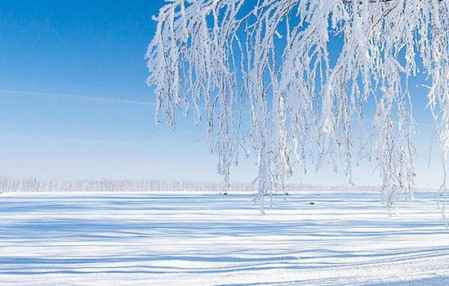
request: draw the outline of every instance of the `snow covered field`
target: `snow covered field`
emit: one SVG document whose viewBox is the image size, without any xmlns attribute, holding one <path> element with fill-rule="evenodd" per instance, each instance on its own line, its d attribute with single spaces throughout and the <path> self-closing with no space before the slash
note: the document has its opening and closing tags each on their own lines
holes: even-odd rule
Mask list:
<svg viewBox="0 0 449 286">
<path fill-rule="evenodd" d="M 45 285 L 108 285 L 290 285 L 394 285 L 449 285 L 449 231 L 442 225 L 440 213 L 435 205 L 434 194 L 418 194 L 416 202 L 400 203 L 391 218 L 379 202 L 377 193 L 314 193 L 300 192 L 287 197 L 275 196 L 274 208 L 262 216 L 247 194 L 220 196 L 213 194 L 141 194 L 119 193 L 110 194 L 80 193 L 51 194 L 47 193 L 21 194 L 13 193 L 0 195 L 0 285 L 34 286 Z"/>
</svg>

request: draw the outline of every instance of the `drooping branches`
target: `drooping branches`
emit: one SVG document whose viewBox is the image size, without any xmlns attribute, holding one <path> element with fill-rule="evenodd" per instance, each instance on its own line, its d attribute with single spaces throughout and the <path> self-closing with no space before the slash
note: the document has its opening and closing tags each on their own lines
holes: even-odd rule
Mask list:
<svg viewBox="0 0 449 286">
<path fill-rule="evenodd" d="M 342 169 L 351 181 L 353 165 L 359 158 L 357 139 L 360 135 L 359 125 L 363 125 L 373 142 L 370 155 L 380 170 L 387 205 L 391 204 L 398 191 L 411 192 L 414 178 L 414 124 L 409 81 L 419 73 L 427 75 L 430 79 L 429 103 L 439 127 L 443 153 L 447 160 L 449 152 L 449 8 L 448 1 L 429 0 L 230 0 L 178 0 L 167 2 L 156 18 L 158 24 L 155 36 L 149 47 L 147 57 L 150 72 L 149 83 L 155 87 L 158 110 L 157 119 L 164 118 L 171 125 L 175 124 L 176 112 L 178 108 L 190 111 L 208 124 L 212 150 L 219 155 L 218 169 L 229 187 L 230 168 L 239 160 L 241 150 L 250 150 L 258 162 L 259 174 L 257 179 L 259 198 L 283 186 L 286 178 L 296 169 L 307 171 L 310 167 L 328 163 Z"/>
</svg>

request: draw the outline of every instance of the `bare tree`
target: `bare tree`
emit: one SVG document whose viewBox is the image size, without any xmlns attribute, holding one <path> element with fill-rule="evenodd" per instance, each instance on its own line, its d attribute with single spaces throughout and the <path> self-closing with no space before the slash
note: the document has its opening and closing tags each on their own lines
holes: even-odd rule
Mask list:
<svg viewBox="0 0 449 286">
<path fill-rule="evenodd" d="M 157 22 L 157 30 L 148 50 L 147 58 L 150 75 L 148 81 L 155 89 L 157 104 L 157 121 L 164 118 L 171 127 L 175 124 L 176 110 L 181 109 L 208 123 L 212 150 L 219 155 L 218 170 L 229 187 L 231 166 L 238 162 L 240 154 L 252 153 L 257 160 L 259 170 L 257 179 L 258 195 L 263 210 L 264 195 L 283 185 L 286 178 L 296 169 L 307 170 L 329 162 L 343 171 L 352 183 L 353 164 L 368 154 L 380 171 L 386 204 L 390 207 L 397 193 L 404 192 L 411 194 L 415 176 L 414 163 L 414 123 L 409 81 L 419 73 L 427 75 L 431 81 L 428 96 L 429 105 L 439 131 L 445 163 L 449 153 L 449 1 L 429 0 L 182 0 L 173 0 L 166 3 L 155 18 Z M 356 126 L 365 126 L 369 144 L 358 144 L 361 135 Z"/>
</svg>

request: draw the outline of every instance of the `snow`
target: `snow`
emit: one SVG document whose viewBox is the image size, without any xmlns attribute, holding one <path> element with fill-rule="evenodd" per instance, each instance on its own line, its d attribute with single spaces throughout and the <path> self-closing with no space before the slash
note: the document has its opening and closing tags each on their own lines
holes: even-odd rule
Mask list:
<svg viewBox="0 0 449 286">
<path fill-rule="evenodd" d="M 295 192 L 287 196 L 274 196 L 272 209 L 267 209 L 267 215 L 261 215 L 249 194 L 233 194 L 226 196 L 210 193 L 7 193 L 0 194 L 0 285 L 38 286 L 43 285 L 226 285 L 363 285 L 370 286 L 449 285 L 449 230 L 445 228 L 435 201 L 436 193 L 416 193 L 416 201 L 399 203 L 390 215 L 379 201 L 380 194 L 373 192 L 327 192 Z"/>
<path fill-rule="evenodd" d="M 419 151 L 416 145 L 424 136 L 417 131 L 424 129 L 415 120 L 415 116 L 422 113 L 424 105 L 420 98 L 424 95 L 427 99 L 426 109 L 433 120 L 433 132 L 438 139 L 442 162 L 442 172 L 447 175 L 449 159 L 449 1 L 398 0 L 366 1 L 344 0 L 218 0 L 177 0 L 165 2 L 155 18 L 157 25 L 146 55 L 149 74 L 148 83 L 152 88 L 156 102 L 155 122 L 174 127 L 182 114 L 206 128 L 210 151 L 218 156 L 217 172 L 224 177 L 225 186 L 229 186 L 235 165 L 242 159 L 250 159 L 258 168 L 255 184 L 261 198 L 275 190 L 280 189 L 293 173 L 309 173 L 326 165 L 345 175 L 349 182 L 353 182 L 353 172 L 359 170 L 362 161 L 378 171 L 385 195 L 386 204 L 391 205 L 399 192 L 410 194 L 414 188 Z M 441 189 L 447 189 L 445 179 Z"/>
</svg>

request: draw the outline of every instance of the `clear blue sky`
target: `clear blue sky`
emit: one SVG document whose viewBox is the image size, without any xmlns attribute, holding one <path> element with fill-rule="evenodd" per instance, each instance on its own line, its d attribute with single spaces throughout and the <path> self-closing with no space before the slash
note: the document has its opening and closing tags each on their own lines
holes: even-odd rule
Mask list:
<svg viewBox="0 0 449 286">
<path fill-rule="evenodd" d="M 152 90 L 145 84 L 147 73 L 144 58 L 147 45 L 154 32 L 154 24 L 151 17 L 164 2 L 152 0 L 93 0 L 62 1 L 56 0 L 0 0 L 0 131 L 0 175 L 51 177 L 108 177 L 205 179 L 219 179 L 215 174 L 215 156 L 209 155 L 200 129 L 185 121 L 174 131 L 154 126 Z"/>
<path fill-rule="evenodd" d="M 163 5 L 163 0 L 66 0 L 0 0 L 0 176 L 27 176 L 69 178 L 96 178 L 100 177 L 127 178 L 181 179 L 197 181 L 221 179 L 216 175 L 215 156 L 209 155 L 203 128 L 196 127 L 188 120 L 181 121 L 175 131 L 153 125 L 154 103 L 151 89 L 145 83 L 147 72 L 144 60 L 145 49 L 154 32 L 154 24 L 150 17 Z M 422 184 L 429 184 L 439 179 L 439 169 L 429 169 L 425 166 L 430 132 L 425 131 L 419 138 L 421 151 L 419 160 Z M 309 183 L 325 183 L 333 184 L 345 181 L 339 176 L 330 175 L 330 171 L 325 170 L 301 181 Z M 234 178 L 241 181 L 253 179 L 256 169 L 250 161 L 234 172 Z M 360 183 L 376 183 L 373 171 L 362 168 L 360 172 Z M 425 108 L 422 94 L 416 100 L 418 106 Z M 425 122 L 430 121 L 418 111 L 418 120 Z M 417 89 L 417 95 L 424 90 Z"/>
</svg>

